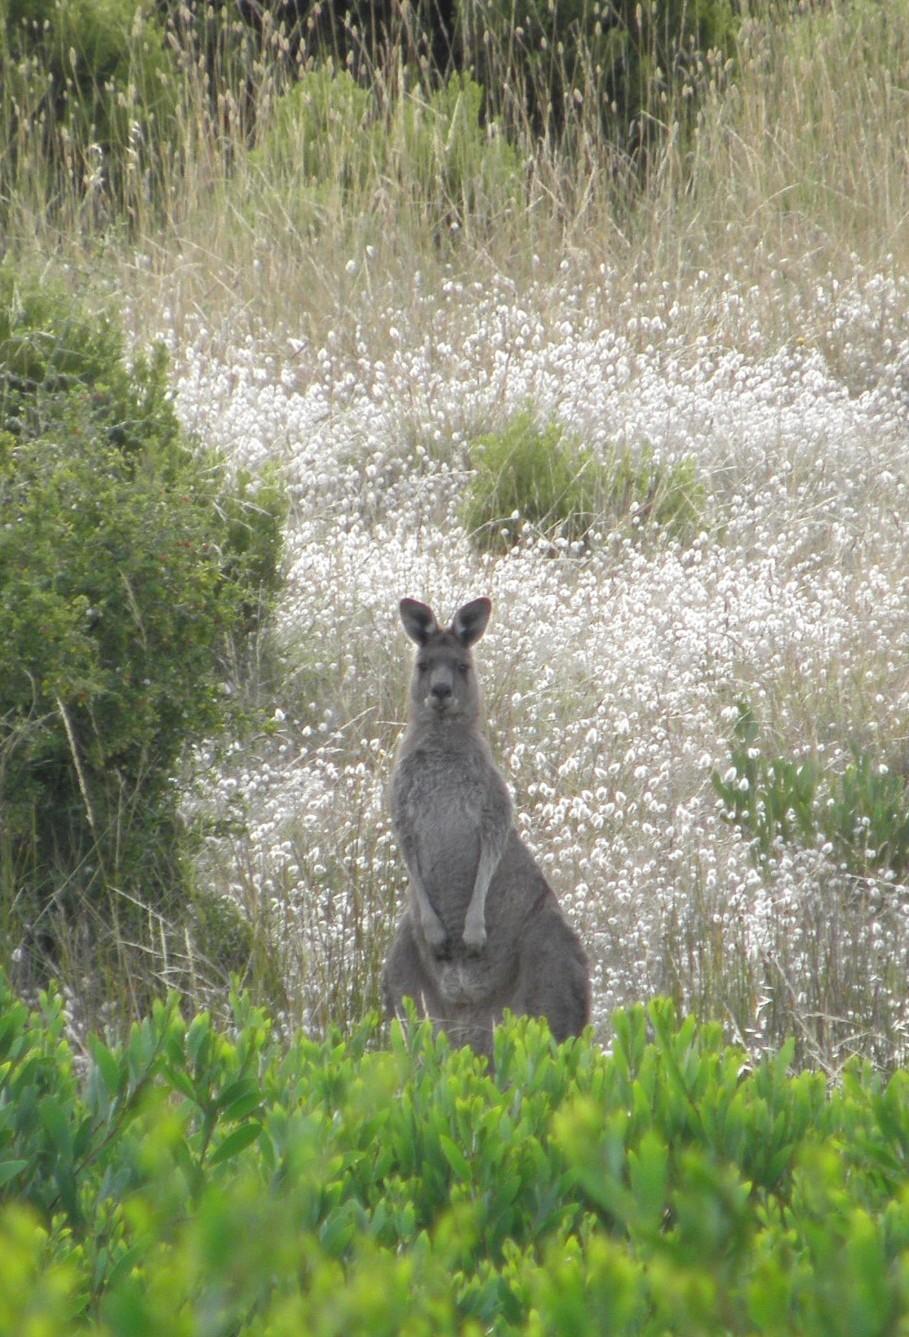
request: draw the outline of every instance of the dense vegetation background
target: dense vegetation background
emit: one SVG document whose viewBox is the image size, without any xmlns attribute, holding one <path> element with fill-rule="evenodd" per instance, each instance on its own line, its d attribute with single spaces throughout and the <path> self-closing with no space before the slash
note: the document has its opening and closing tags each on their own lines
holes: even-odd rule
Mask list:
<svg viewBox="0 0 909 1337">
<path fill-rule="evenodd" d="M 909 422 L 909 7 L 905 0 L 516 0 L 212 6 L 111 0 L 0 0 L 0 1040 L 0 1326 L 12 1331 L 178 1332 L 586 1332 L 607 1313 L 616 1332 L 900 1332 L 906 1310 L 905 1064 L 909 1023 L 909 586 L 905 572 Z M 405 888 L 382 797 L 401 723 L 407 665 L 394 610 L 405 592 L 445 610 L 487 592 L 496 608 L 480 657 L 493 745 L 514 789 L 520 822 L 592 956 L 593 1035 L 557 1055 L 534 1027 L 501 1032 L 494 1075 L 412 1027 L 389 1037 L 374 1019 L 379 971 Z"/>
<path fill-rule="evenodd" d="M 599 607 L 617 570 L 642 600 L 641 628 L 656 615 L 647 580 L 671 581 L 702 552 L 731 572 L 748 642 L 772 592 L 806 584 L 829 607 L 818 564 L 851 568 L 850 627 L 843 637 L 818 614 L 812 654 L 841 661 L 806 693 L 740 638 L 724 649 L 705 710 L 679 691 L 687 666 L 667 659 L 682 753 L 664 769 L 653 704 L 624 700 L 605 619 L 586 630 L 588 672 L 552 629 L 538 684 L 501 692 L 517 661 L 493 660 L 492 725 L 526 817 L 592 947 L 603 1026 L 612 1006 L 658 988 L 767 1042 L 795 1029 L 806 1054 L 836 1065 L 841 1042 L 890 1061 L 903 1053 L 903 885 L 909 852 L 900 653 L 906 636 L 897 568 L 904 500 L 907 10 L 864 3 L 490 3 L 204 7 L 5 1 L 2 11 L 2 412 L 4 685 L 0 753 L 3 952 L 24 988 L 62 975 L 88 1018 L 106 1003 L 127 1014 L 167 982 L 201 1003 L 235 970 L 295 1019 L 354 1021 L 371 1003 L 401 881 L 375 789 L 390 765 L 403 671 L 388 619 L 343 607 L 364 544 L 403 554 L 376 594 L 393 609 L 414 545 L 424 587 L 500 586 L 506 623 L 517 587 L 570 609 L 590 581 Z M 698 838 L 646 864 L 651 831 L 677 832 L 686 821 Z M 555 786 L 538 768 L 537 733 L 560 752 Z M 350 553 L 328 576 L 313 571 L 309 548 Z M 439 563 L 426 524 L 456 541 Z M 774 566 L 768 588 L 752 588 L 756 560 Z M 342 785 L 344 815 L 321 792 Z M 608 738 L 633 736 L 622 762 Z M 366 671 L 382 638 L 379 683 Z"/>
</svg>

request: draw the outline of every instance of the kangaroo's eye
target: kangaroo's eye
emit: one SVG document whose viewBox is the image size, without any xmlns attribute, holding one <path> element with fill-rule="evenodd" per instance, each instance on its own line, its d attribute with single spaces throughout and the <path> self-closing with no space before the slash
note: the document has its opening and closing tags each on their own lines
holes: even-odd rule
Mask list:
<svg viewBox="0 0 909 1337">
<path fill-rule="evenodd" d="M 421 661 L 417 661 L 417 669 L 420 674 L 425 673 L 428 669 L 429 666 L 427 662 Z"/>
<path fill-rule="evenodd" d="M 470 666 L 469 663 L 463 662 L 458 665 L 459 670 L 462 675 L 468 674 L 470 670 Z"/>
</svg>

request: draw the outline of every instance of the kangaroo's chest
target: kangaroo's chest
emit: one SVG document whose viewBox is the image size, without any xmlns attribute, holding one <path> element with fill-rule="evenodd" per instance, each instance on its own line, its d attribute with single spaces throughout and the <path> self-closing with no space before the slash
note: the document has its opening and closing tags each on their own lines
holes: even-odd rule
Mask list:
<svg viewBox="0 0 909 1337">
<path fill-rule="evenodd" d="M 394 818 L 399 832 L 415 845 L 422 875 L 427 884 L 443 884 L 451 891 L 459 887 L 469 891 L 475 877 L 480 849 L 480 831 L 486 788 L 482 771 L 468 759 L 436 757 L 431 753 L 418 752 L 401 760 L 395 775 L 393 795 Z"/>
</svg>

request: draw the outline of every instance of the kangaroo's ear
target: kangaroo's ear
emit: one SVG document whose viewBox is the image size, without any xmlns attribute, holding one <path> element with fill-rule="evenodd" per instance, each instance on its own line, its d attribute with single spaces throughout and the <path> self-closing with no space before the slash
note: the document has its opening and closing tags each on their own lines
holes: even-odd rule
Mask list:
<svg viewBox="0 0 909 1337">
<path fill-rule="evenodd" d="M 466 604 L 457 612 L 453 620 L 451 629 L 465 647 L 469 647 L 481 638 L 485 631 L 491 612 L 491 601 L 484 596 Z"/>
<path fill-rule="evenodd" d="M 436 618 L 430 607 L 422 602 L 408 598 L 404 598 L 400 600 L 399 609 L 402 622 L 407 635 L 420 646 L 425 645 L 429 638 L 439 630 Z"/>
</svg>

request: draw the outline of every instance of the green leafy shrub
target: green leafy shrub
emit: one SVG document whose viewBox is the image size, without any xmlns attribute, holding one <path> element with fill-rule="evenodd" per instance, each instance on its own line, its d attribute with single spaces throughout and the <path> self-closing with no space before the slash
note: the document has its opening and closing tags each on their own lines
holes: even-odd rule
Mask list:
<svg viewBox="0 0 909 1337">
<path fill-rule="evenodd" d="M 230 708 L 221 688 L 228 656 L 242 646 L 277 586 L 282 517 L 281 495 L 273 481 L 258 490 L 247 476 L 230 481 L 221 459 L 199 455 L 181 433 L 168 393 L 164 350 L 126 366 L 120 330 L 112 319 L 93 317 L 59 292 L 18 283 L 9 269 L 0 272 L 0 862 L 6 913 L 14 900 L 19 918 L 49 927 L 54 914 L 107 915 L 116 889 L 123 913 L 131 896 L 170 914 L 184 905 L 176 778 L 187 746 L 223 728 Z"/>
<path fill-rule="evenodd" d="M 366 180 L 374 166 L 373 156 L 378 146 L 374 125 L 375 103 L 368 89 L 361 87 L 347 70 L 335 70 L 328 64 L 304 72 L 297 83 L 279 98 L 274 109 L 270 125 L 253 157 L 267 178 L 289 179 L 310 190 L 331 181 L 347 192 Z"/>
<path fill-rule="evenodd" d="M 297 83 L 277 100 L 270 123 L 250 157 L 258 190 L 264 181 L 286 197 L 288 213 L 301 226 L 317 226 L 321 211 L 340 199 L 351 214 L 371 215 L 392 180 L 400 186 L 402 200 L 435 228 L 454 222 L 481 221 L 514 203 L 520 184 L 518 156 L 495 123 L 483 124 L 484 90 L 466 75 L 452 75 L 446 83 L 427 92 L 415 83 L 380 100 L 375 90 L 362 86 L 348 71 L 327 65 L 305 70 Z"/>
<path fill-rule="evenodd" d="M 254 30 L 262 37 L 276 31 L 282 36 L 275 55 L 293 65 L 308 57 L 318 63 L 331 61 L 337 68 L 347 68 L 360 80 L 383 78 L 388 57 L 408 68 L 423 66 L 434 77 L 445 77 L 451 70 L 453 27 L 452 0 L 409 0 L 407 6 L 364 0 L 276 0 L 265 9 L 242 4 L 229 17 L 244 35 Z M 163 6 L 195 25 L 224 23 L 224 16 L 205 7 L 203 0 L 159 0 Z"/>
<path fill-rule="evenodd" d="M 669 466 L 658 464 L 649 450 L 617 452 L 605 462 L 583 447 L 579 439 L 553 422 L 541 427 L 530 407 L 515 415 L 501 431 L 477 438 L 470 444 L 470 462 L 474 472 L 462 509 L 463 523 L 479 548 L 503 552 L 515 543 L 526 527 L 543 536 L 576 542 L 585 539 L 593 527 L 624 528 L 637 533 L 659 528 L 681 538 L 690 534 L 700 522 L 705 496 L 692 461 L 683 460 Z"/>
<path fill-rule="evenodd" d="M 487 218 L 513 205 L 519 196 L 521 178 L 519 156 L 494 117 L 484 121 L 483 110 L 486 97 L 484 89 L 466 74 L 453 74 L 444 85 L 430 92 L 427 99 L 406 98 L 400 108 L 400 132 L 394 125 L 392 138 L 401 146 L 407 171 L 412 171 L 420 197 L 429 205 L 436 201 L 437 215 L 433 224 Z"/>
<path fill-rule="evenodd" d="M 809 847 L 828 841 L 834 854 L 852 873 L 876 876 L 888 871 L 901 879 L 909 870 L 909 791 L 904 777 L 893 772 L 870 755 L 859 752 L 841 774 L 826 779 L 816 761 L 810 758 L 798 763 L 784 757 L 768 757 L 760 746 L 758 726 L 750 706 L 742 701 L 734 728 L 730 767 L 722 777 L 715 771 L 711 780 L 729 819 L 751 835 L 758 859 L 765 860 L 779 841 L 797 841 Z"/>
<path fill-rule="evenodd" d="M 592 525 L 598 509 L 603 472 L 594 457 L 556 423 L 540 426 L 530 408 L 514 416 L 501 431 L 478 438 L 470 445 L 470 464 L 475 471 L 462 508 L 463 523 L 479 547 L 503 552 L 517 540 L 525 524 L 543 534 L 575 540 L 582 538 Z"/>
<path fill-rule="evenodd" d="M 191 918 L 195 931 L 194 935 L 201 955 L 228 975 L 246 976 L 257 948 L 256 937 L 252 924 L 234 899 L 206 890 L 195 888 L 191 900 Z"/>
<path fill-rule="evenodd" d="M 733 53 L 741 7 L 733 0 L 548 0 L 473 0 L 458 5 L 459 35 L 466 65 L 472 65 L 487 88 L 517 93 L 522 109 L 539 133 L 558 133 L 576 117 L 578 106 L 586 104 L 601 121 L 610 141 L 631 152 L 646 146 L 667 116 L 689 115 L 701 92 Z"/>
<path fill-rule="evenodd" d="M 890 770 L 868 754 L 856 753 L 853 762 L 848 765 L 819 812 L 819 825 L 839 855 L 858 871 L 871 873 L 889 870 L 902 881 L 909 872 L 909 789 L 904 775 Z"/>
<path fill-rule="evenodd" d="M 749 833 L 754 840 L 758 857 L 766 860 L 778 840 L 788 841 L 796 839 L 809 846 L 813 846 L 817 836 L 816 802 L 820 775 L 815 762 L 808 760 L 797 764 L 786 758 L 766 758 L 758 744 L 759 729 L 750 706 L 743 701 L 738 708 L 738 717 L 734 726 L 729 768 L 723 776 L 713 772 L 712 781 L 715 790 L 723 802 L 728 819 Z"/>
<path fill-rule="evenodd" d="M 693 459 L 683 458 L 666 465 L 656 459 L 652 450 L 646 446 L 635 452 L 630 449 L 614 453 L 607 465 L 605 512 L 615 522 L 643 532 L 653 529 L 664 531 L 681 540 L 691 540 L 703 523 L 707 500 L 705 487 L 698 477 L 696 464 Z"/>
<path fill-rule="evenodd" d="M 427 1335 L 549 1333 L 691 1333 L 797 1332 L 810 1336 L 898 1331 L 907 1314 L 909 1080 L 903 1071 L 887 1079 L 855 1063 L 832 1091 L 818 1074 L 789 1075 L 791 1048 L 748 1068 L 741 1051 L 724 1046 L 719 1028 L 679 1020 L 665 1000 L 617 1014 L 610 1055 L 586 1037 L 557 1048 L 540 1022 L 508 1020 L 497 1032 L 495 1074 L 468 1051 L 453 1051 L 423 1023 L 393 1026 L 390 1049 L 376 1048 L 372 1021 L 350 1038 L 275 1040 L 267 1016 L 237 995 L 226 1029 L 204 1012 L 185 1021 L 174 1000 L 156 1005 L 121 1045 L 89 1037 L 87 1066 L 78 1074 L 59 999 L 51 995 L 31 1014 L 0 979 L 0 1318 L 11 1333 L 144 1332 L 338 1335 L 348 1332 Z"/>
</svg>

